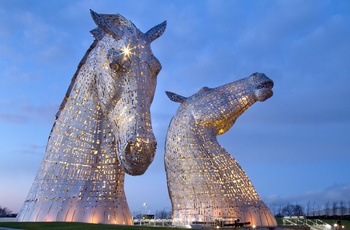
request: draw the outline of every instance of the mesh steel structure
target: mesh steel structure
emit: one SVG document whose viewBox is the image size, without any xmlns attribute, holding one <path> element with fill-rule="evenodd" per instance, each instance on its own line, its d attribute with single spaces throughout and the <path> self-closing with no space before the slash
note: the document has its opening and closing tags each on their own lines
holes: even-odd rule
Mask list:
<svg viewBox="0 0 350 230">
<path fill-rule="evenodd" d="M 217 142 L 217 136 L 229 130 L 241 114 L 257 101 L 264 101 L 272 96 L 273 82 L 262 73 L 255 73 L 248 77 L 216 88 L 209 88 L 205 87 L 195 94 L 187 98 L 167 91 L 170 100 L 181 103 L 170 123 L 166 138 L 165 151 L 165 165 L 169 195 L 171 200 L 174 223 L 178 225 L 190 224 L 196 222 L 209 222 L 218 221 L 229 223 L 237 222 L 244 223 L 249 226 L 277 226 L 276 220 L 268 208 L 260 198 L 247 175 L 234 158 Z"/>
<path fill-rule="evenodd" d="M 120 15 L 98 14 L 91 10 L 92 17 L 98 27 L 91 31 L 95 39 L 80 63 L 57 114 L 56 119 L 50 134 L 45 155 L 29 193 L 17 217 L 17 221 L 67 221 L 122 224 L 132 224 L 132 219 L 124 192 L 124 180 L 125 172 L 131 175 L 140 175 L 144 173 L 153 160 L 156 148 L 156 141 L 152 130 L 150 108 L 154 95 L 158 73 L 161 69 L 161 64 L 152 53 L 150 45 L 153 41 L 163 34 L 166 27 L 166 21 L 143 33 L 130 21 Z"/>
</svg>

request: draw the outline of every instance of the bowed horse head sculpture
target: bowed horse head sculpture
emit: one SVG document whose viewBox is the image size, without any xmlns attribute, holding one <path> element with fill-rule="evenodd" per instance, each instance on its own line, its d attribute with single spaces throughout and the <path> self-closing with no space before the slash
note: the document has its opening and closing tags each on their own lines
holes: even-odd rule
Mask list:
<svg viewBox="0 0 350 230">
<path fill-rule="evenodd" d="M 164 22 L 144 33 L 143 33 L 130 21 L 119 15 L 100 15 L 92 11 L 91 14 L 98 28 L 91 31 L 100 44 L 97 59 L 93 60 L 92 68 L 96 70 L 97 95 L 103 113 L 111 123 L 116 137 L 118 159 L 126 173 L 133 175 L 140 175 L 144 173 L 154 158 L 157 143 L 153 133 L 151 122 L 150 107 L 154 96 L 158 74 L 161 69 L 161 64 L 153 54 L 150 47 L 150 43 L 163 34 L 166 26 L 166 22 Z"/>
<path fill-rule="evenodd" d="M 259 197 L 248 177 L 236 160 L 217 142 L 217 135 L 223 134 L 230 129 L 238 117 L 253 104 L 258 101 L 264 101 L 272 96 L 273 83 L 264 73 L 255 73 L 246 78 L 214 88 L 205 87 L 190 97 L 184 97 L 167 91 L 168 97 L 173 101 L 181 103 L 170 123 L 166 138 L 165 149 L 165 165 L 169 194 L 172 205 L 172 213 L 175 223 L 180 225 L 206 221 L 223 221 L 223 224 L 235 224 L 236 228 L 244 224 L 252 226 L 276 226 L 277 224 L 271 212 Z M 240 223 L 232 223 L 233 219 L 241 219 Z"/>
<path fill-rule="evenodd" d="M 17 217 L 17 221 L 66 221 L 119 224 L 132 224 L 132 217 L 126 199 L 124 188 L 125 172 L 131 175 L 140 175 L 144 173 L 153 160 L 156 149 L 156 140 L 152 130 L 150 108 L 156 88 L 157 76 L 161 68 L 161 64 L 153 54 L 150 45 L 153 41 L 163 34 L 166 27 L 166 21 L 143 33 L 130 21 L 118 14 L 97 14 L 91 10 L 91 15 L 98 27 L 90 32 L 96 38 L 81 61 L 60 107 L 50 134 L 45 155 L 29 193 Z"/>
</svg>

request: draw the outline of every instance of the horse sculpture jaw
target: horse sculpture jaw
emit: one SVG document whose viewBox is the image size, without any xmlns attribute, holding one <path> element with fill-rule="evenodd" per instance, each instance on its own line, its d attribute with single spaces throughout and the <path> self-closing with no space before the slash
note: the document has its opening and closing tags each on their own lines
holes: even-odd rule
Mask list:
<svg viewBox="0 0 350 230">
<path fill-rule="evenodd" d="M 152 162 L 156 151 L 157 142 L 154 137 L 150 140 L 143 140 L 137 139 L 128 141 L 125 146 L 122 150 L 123 154 L 118 154 L 118 158 L 125 172 L 130 175 L 140 175 L 144 174 L 147 169 Z"/>
</svg>

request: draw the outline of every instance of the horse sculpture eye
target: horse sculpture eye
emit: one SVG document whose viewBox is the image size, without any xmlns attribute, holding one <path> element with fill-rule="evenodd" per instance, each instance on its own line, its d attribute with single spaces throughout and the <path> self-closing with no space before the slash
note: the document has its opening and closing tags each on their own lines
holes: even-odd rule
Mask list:
<svg viewBox="0 0 350 230">
<path fill-rule="evenodd" d="M 110 63 L 110 65 L 109 65 L 111 69 L 114 73 L 116 73 L 122 69 L 122 67 L 117 63 Z"/>
</svg>

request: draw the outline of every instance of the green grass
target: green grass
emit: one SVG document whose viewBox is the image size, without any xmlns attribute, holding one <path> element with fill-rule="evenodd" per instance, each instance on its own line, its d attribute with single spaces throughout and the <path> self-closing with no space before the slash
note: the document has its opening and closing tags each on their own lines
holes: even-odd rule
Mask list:
<svg viewBox="0 0 350 230">
<path fill-rule="evenodd" d="M 21 229 L 28 230 L 47 230 L 45 229 L 54 230 L 76 230 L 74 229 L 93 230 L 130 230 L 154 230 L 169 229 L 169 227 L 162 227 L 140 226 L 130 226 L 120 225 L 98 224 L 81 223 L 71 222 L 0 222 L 0 227 L 4 227 Z M 181 230 L 181 228 L 176 228 L 176 230 Z"/>
<path fill-rule="evenodd" d="M 186 230 L 183 228 L 159 227 L 145 226 L 130 226 L 120 225 L 98 224 L 81 223 L 71 222 L 0 222 L 0 227 L 4 227 L 20 229 L 29 230 L 73 230 L 77 229 L 90 230 L 145 230 L 158 230 L 167 229 Z M 350 228 L 350 220 L 341 220 L 342 224 L 346 228 Z M 329 219 L 330 220 L 322 220 L 332 226 L 338 220 L 333 220 Z M 276 218 L 278 225 L 282 225 L 282 221 L 281 218 Z"/>
</svg>

